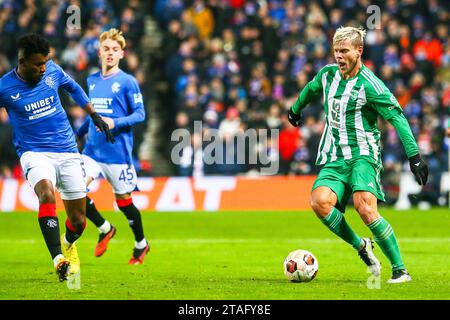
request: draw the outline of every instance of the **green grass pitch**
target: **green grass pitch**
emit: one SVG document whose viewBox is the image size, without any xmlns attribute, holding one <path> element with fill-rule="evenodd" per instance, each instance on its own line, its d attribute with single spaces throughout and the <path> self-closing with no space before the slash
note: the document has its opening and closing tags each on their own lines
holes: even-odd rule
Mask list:
<svg viewBox="0 0 450 320">
<path fill-rule="evenodd" d="M 78 249 L 81 261 L 81 290 L 71 290 L 58 281 L 38 225 L 36 213 L 0 213 L 0 299 L 151 299 L 174 300 L 197 299 L 203 300 L 230 299 L 260 300 L 323 299 L 450 299 L 450 211 L 444 208 L 427 211 L 396 211 L 392 208 L 381 208 L 380 213 L 391 223 L 398 238 L 403 258 L 413 279 L 411 283 L 392 285 L 385 283 L 390 275 L 389 263 L 376 245 L 375 252 L 382 263 L 382 277 L 378 289 L 368 289 L 367 284 L 369 276 L 367 269 L 354 250 L 333 234 L 310 212 L 217 212 L 165 213 L 143 212 L 143 219 L 146 235 L 152 246 L 143 266 L 128 266 L 127 262 L 131 255 L 134 240 L 123 213 L 109 212 L 104 214 L 119 230 L 102 258 L 94 258 L 93 251 L 98 235 L 96 228 L 90 221 L 83 236 L 78 242 Z M 290 283 L 284 277 L 282 267 L 285 256 L 294 249 L 307 249 L 314 253 L 319 261 L 319 273 L 311 283 Z M 352 208 L 346 212 L 346 219 L 361 236 L 370 236 L 370 232 Z M 64 225 L 65 213 L 59 212 L 60 224 Z"/>
</svg>

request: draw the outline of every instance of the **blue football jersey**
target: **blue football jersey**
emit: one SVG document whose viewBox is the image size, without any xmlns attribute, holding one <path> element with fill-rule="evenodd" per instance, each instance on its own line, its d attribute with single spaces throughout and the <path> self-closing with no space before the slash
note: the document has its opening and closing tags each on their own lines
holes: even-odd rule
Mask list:
<svg viewBox="0 0 450 320">
<path fill-rule="evenodd" d="M 80 106 L 84 107 L 89 101 L 88 97 L 81 87 L 55 63 L 49 59 L 46 64 L 46 69 L 43 78 L 34 86 L 20 78 L 15 68 L 0 78 L 0 107 L 6 108 L 13 130 L 13 143 L 19 158 L 25 151 L 50 152 L 78 152 L 74 133 L 57 92 L 60 87 L 67 91 Z"/>
<path fill-rule="evenodd" d="M 145 120 L 145 112 L 142 95 L 138 84 L 135 78 L 119 69 L 116 73 L 104 77 L 100 72 L 94 73 L 87 78 L 87 82 L 89 91 L 89 97 L 94 108 L 101 116 L 112 118 L 115 126 L 111 131 L 115 138 L 115 144 L 107 143 L 105 135 L 97 131 L 92 121 L 89 117 L 78 131 L 77 135 L 82 136 L 87 132 L 88 134 L 83 153 L 95 160 L 102 163 L 117 164 L 132 164 L 133 137 L 132 126 Z"/>
</svg>

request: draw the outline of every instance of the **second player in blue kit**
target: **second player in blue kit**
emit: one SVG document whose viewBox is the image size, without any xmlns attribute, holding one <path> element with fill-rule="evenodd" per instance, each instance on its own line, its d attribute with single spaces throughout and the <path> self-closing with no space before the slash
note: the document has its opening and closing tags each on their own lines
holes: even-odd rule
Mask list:
<svg viewBox="0 0 450 320">
<path fill-rule="evenodd" d="M 100 176 L 106 178 L 113 188 L 117 205 L 127 218 L 135 238 L 135 244 L 129 264 L 142 264 L 150 247 L 144 235 L 141 214 L 134 204 L 132 198 L 131 193 L 137 189 L 137 175 L 134 167 L 132 154 L 133 146 L 133 135 L 132 126 L 145 120 L 145 112 L 142 95 L 136 79 L 119 68 L 119 62 L 123 58 L 126 41 L 119 30 L 113 28 L 100 34 L 99 56 L 101 61 L 101 71 L 90 75 L 87 80 L 90 100 L 96 111 L 108 125 L 115 139 L 115 145 L 108 144 L 104 136 L 95 127 L 91 120 L 87 120 L 80 128 L 77 133 L 78 137 L 83 137 L 87 132 L 87 139 L 82 153 L 87 179 L 87 185 Z M 109 242 L 116 232 L 116 228 L 99 213 L 92 200 L 87 197 L 86 215 L 97 227 L 100 233 L 98 242 L 95 249 L 95 256 L 100 257 L 106 250 Z"/>
</svg>

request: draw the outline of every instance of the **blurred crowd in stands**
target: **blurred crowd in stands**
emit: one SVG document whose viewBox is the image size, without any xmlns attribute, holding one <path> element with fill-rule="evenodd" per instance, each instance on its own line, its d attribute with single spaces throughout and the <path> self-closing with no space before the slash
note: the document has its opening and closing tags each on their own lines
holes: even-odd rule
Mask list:
<svg viewBox="0 0 450 320">
<path fill-rule="evenodd" d="M 154 15 L 165 32 L 164 48 L 166 80 L 169 84 L 171 100 L 168 107 L 173 115 L 173 128 L 185 128 L 192 130 L 193 121 L 203 121 L 204 135 L 208 135 L 208 128 L 218 128 L 226 144 L 228 137 L 241 134 L 248 128 L 279 129 L 278 141 L 280 174 L 316 174 L 319 169 L 315 164 L 317 148 L 324 126 L 324 111 L 320 100 L 313 102 L 303 113 L 304 124 L 299 128 L 292 127 L 287 121 L 286 112 L 295 100 L 299 92 L 321 67 L 334 61 L 330 45 L 335 30 L 342 25 L 361 26 L 367 29 L 366 22 L 371 13 L 365 13 L 370 5 L 377 5 L 382 15 L 378 28 L 367 30 L 363 59 L 363 63 L 377 74 L 398 99 L 410 124 L 423 156 L 427 159 L 431 174 L 427 189 L 430 197 L 438 197 L 441 173 L 448 170 L 447 153 L 449 142 L 444 135 L 450 108 L 450 40 L 449 33 L 450 19 L 449 2 L 444 0 L 397 0 L 379 1 L 357 0 L 323 0 L 319 1 L 297 0 L 155 0 Z M 399 174 L 408 169 L 405 153 L 394 128 L 385 121 L 380 119 L 385 169 L 383 179 L 388 202 L 397 198 Z M 226 174 L 249 174 L 253 168 L 248 166 L 205 166 L 195 151 L 201 152 L 201 137 L 196 137 L 194 145 L 184 148 L 187 155 L 178 169 L 179 175 Z M 268 149 L 277 145 L 269 142 Z"/>
<path fill-rule="evenodd" d="M 164 80 L 168 83 L 167 113 L 170 117 L 168 129 L 162 138 L 169 140 L 173 129 L 188 129 L 192 143 L 181 150 L 181 164 L 175 168 L 176 174 L 184 176 L 214 174 L 242 175 L 257 172 L 258 165 L 244 164 L 206 165 L 203 159 L 205 140 L 217 130 L 225 146 L 248 129 L 265 130 L 270 133 L 267 139 L 247 148 L 246 152 L 261 152 L 280 164 L 279 174 L 293 175 L 316 174 L 319 169 L 315 164 L 317 148 L 324 126 L 324 114 L 320 98 L 303 111 L 304 124 L 299 128 L 291 127 L 285 113 L 295 100 L 299 92 L 321 67 L 334 61 L 330 45 L 335 30 L 341 25 L 362 26 L 368 30 L 362 62 L 379 76 L 398 99 L 410 124 L 423 156 L 427 159 L 431 173 L 429 182 L 424 189 L 425 196 L 433 200 L 438 194 L 442 171 L 447 171 L 449 140 L 444 134 L 450 112 L 450 17 L 449 2 L 445 0 L 389 0 L 385 1 L 349 0 L 156 0 L 149 1 L 89 0 L 56 1 L 52 0 L 2 0 L 0 6 L 0 76 L 17 65 L 15 44 L 18 37 L 28 32 L 37 32 L 46 36 L 53 43 L 52 58 L 84 87 L 87 75 L 98 70 L 98 35 L 111 27 L 121 28 L 127 40 L 126 54 L 120 68 L 136 76 L 145 97 L 148 86 L 148 71 L 140 67 L 143 58 L 140 46 L 144 31 L 144 15 L 149 14 L 156 20 L 163 35 L 162 49 L 163 64 L 156 66 L 163 69 Z M 397 197 L 400 172 L 409 170 L 403 148 L 393 127 L 381 119 L 384 171 L 383 181 L 388 201 Z M 22 175 L 11 142 L 11 131 L 5 111 L 0 108 L 0 177 L 16 177 Z M 67 9 L 71 4 L 81 8 L 81 29 L 66 29 Z M 68 98 L 65 102 L 74 127 L 79 126 L 84 118 L 83 111 Z M 379 7 L 381 15 L 378 27 L 367 29 L 367 21 L 374 11 L 366 11 L 371 4 Z M 194 121 L 202 121 L 203 131 L 194 133 Z M 140 145 L 142 134 L 136 136 L 135 149 Z"/>
<path fill-rule="evenodd" d="M 121 63 L 121 69 L 134 75 L 137 79 L 145 98 L 146 95 L 146 73 L 140 66 L 142 56 L 139 49 L 141 40 L 144 34 L 144 15 L 148 8 L 144 1 L 91 0 L 83 1 L 73 0 L 67 1 L 45 0 L 1 0 L 0 5 L 0 77 L 17 65 L 17 53 L 16 42 L 19 37 L 30 32 L 34 32 L 44 35 L 52 44 L 50 57 L 78 82 L 86 90 L 86 77 L 99 70 L 99 60 L 97 56 L 98 38 L 102 32 L 113 27 L 120 29 L 126 38 L 125 58 Z M 12 130 L 8 123 L 8 117 L 5 110 L 0 108 L 0 177 L 10 177 L 21 178 L 22 174 L 16 155 L 11 142 Z M 70 120 L 75 130 L 81 125 L 85 117 L 85 113 L 69 96 L 61 94 L 62 101 L 68 112 Z M 80 24 L 79 28 L 67 28 L 67 21 Z M 142 139 L 142 135 L 136 135 L 135 150 L 139 145 Z M 80 19 L 72 15 L 79 9 Z"/>
</svg>

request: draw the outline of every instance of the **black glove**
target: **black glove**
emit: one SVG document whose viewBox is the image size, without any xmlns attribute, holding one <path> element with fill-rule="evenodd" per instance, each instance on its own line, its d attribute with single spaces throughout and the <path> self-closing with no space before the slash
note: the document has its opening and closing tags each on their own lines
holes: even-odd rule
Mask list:
<svg viewBox="0 0 450 320">
<path fill-rule="evenodd" d="M 97 112 L 95 112 L 91 114 L 90 115 L 95 125 L 100 131 L 105 133 L 107 142 L 114 143 L 115 141 L 115 139 L 109 128 L 108 124 L 101 118 Z"/>
<path fill-rule="evenodd" d="M 420 156 L 420 154 L 415 155 L 410 158 L 409 157 L 411 171 L 414 175 L 417 182 L 422 186 L 426 184 L 428 177 L 428 166 L 425 162 Z"/>
<path fill-rule="evenodd" d="M 298 127 L 301 123 L 301 115 L 299 114 L 295 114 L 292 110 L 292 108 L 289 109 L 288 118 L 289 122 L 295 127 Z"/>
</svg>

